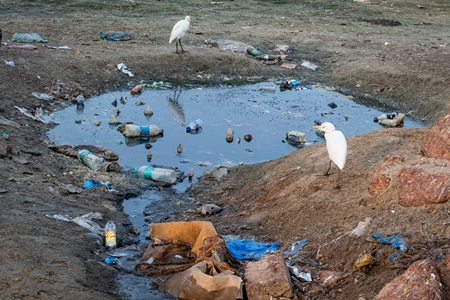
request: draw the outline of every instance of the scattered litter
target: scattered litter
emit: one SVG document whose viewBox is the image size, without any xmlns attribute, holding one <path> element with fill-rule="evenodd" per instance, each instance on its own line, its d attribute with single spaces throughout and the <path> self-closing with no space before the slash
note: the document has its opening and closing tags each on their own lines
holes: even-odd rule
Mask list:
<svg viewBox="0 0 450 300">
<path fill-rule="evenodd" d="M 395 127 L 403 124 L 405 118 L 405 114 L 399 113 L 394 112 L 394 113 L 387 114 L 383 114 L 379 116 L 374 118 L 374 122 L 377 122 L 382 125 L 386 126 Z"/>
<path fill-rule="evenodd" d="M 358 259 L 355 263 L 355 267 L 364 271 L 366 271 L 370 270 L 375 263 L 375 261 L 372 255 L 370 254 L 366 254 L 362 256 L 358 258 Z"/>
<path fill-rule="evenodd" d="M 275 45 L 273 49 L 271 50 L 276 51 L 283 53 L 289 53 L 293 50 L 289 47 L 291 46 L 285 45 Z"/>
<path fill-rule="evenodd" d="M 4 132 L 0 132 L 0 135 L 7 139 L 9 136 L 8 134 Z"/>
<path fill-rule="evenodd" d="M 261 258 L 265 254 L 273 252 L 277 250 L 279 245 L 277 242 L 271 243 L 260 243 L 250 239 L 245 240 L 229 240 L 225 242 L 232 256 L 240 260 L 256 260 Z"/>
<path fill-rule="evenodd" d="M 247 49 L 251 46 L 243 42 L 236 41 L 232 40 L 222 39 L 216 39 L 210 38 L 206 40 L 205 39 L 205 44 L 207 44 L 210 46 L 218 48 L 222 50 L 225 50 L 235 52 L 246 53 Z"/>
<path fill-rule="evenodd" d="M 103 186 L 109 190 L 110 189 L 108 181 L 107 183 L 91 179 L 86 181 L 85 181 L 82 186 L 83 189 L 86 189 L 96 187 L 100 185 Z"/>
<path fill-rule="evenodd" d="M 78 194 L 82 192 L 82 189 L 74 185 L 70 184 L 64 184 L 62 185 L 69 193 L 74 194 Z"/>
<path fill-rule="evenodd" d="M 301 65 L 312 70 L 316 70 L 318 67 L 318 66 L 314 64 L 309 62 L 310 61 L 303 61 L 303 63 Z"/>
<path fill-rule="evenodd" d="M 44 115 L 43 112 L 42 108 L 37 108 L 36 111 L 35 115 L 30 114 L 26 108 L 22 108 L 17 106 L 13 106 L 17 109 L 23 114 L 37 121 L 39 121 L 45 124 L 49 124 L 51 123 L 58 124 L 54 119 L 52 115 Z"/>
<path fill-rule="evenodd" d="M 132 255 L 136 254 L 138 250 L 139 250 L 137 246 L 136 246 L 130 245 L 132 246 L 125 246 L 118 248 L 115 250 L 108 253 L 110 256 L 115 257 L 123 257 Z"/>
<path fill-rule="evenodd" d="M 12 61 L 9 61 L 5 60 L 5 63 L 6 65 L 14 67 L 15 65 L 14 61 L 10 60 Z"/>
<path fill-rule="evenodd" d="M 211 162 L 207 161 L 201 161 L 197 162 L 197 165 L 202 166 L 207 166 L 211 165 Z"/>
<path fill-rule="evenodd" d="M 288 262 L 286 265 L 293 271 L 294 275 L 298 278 L 300 278 L 308 282 L 311 282 L 312 280 L 311 273 L 301 272 L 297 266 L 291 266 Z"/>
<path fill-rule="evenodd" d="M 357 226 L 356 228 L 351 231 L 350 235 L 354 235 L 358 237 L 360 237 L 364 232 L 370 224 L 372 220 L 372 218 L 371 217 L 367 217 L 366 216 L 365 221 L 360 221 Z"/>
<path fill-rule="evenodd" d="M 189 163 L 192 161 L 188 159 L 183 159 L 178 162 L 183 163 Z"/>
<path fill-rule="evenodd" d="M 286 132 L 286 138 L 291 141 L 293 142 L 300 143 L 305 143 L 306 141 L 306 134 L 301 132 L 292 130 L 293 131 Z"/>
<path fill-rule="evenodd" d="M 208 216 L 217 214 L 221 212 L 222 210 L 222 208 L 214 204 L 206 204 L 196 209 L 196 213 L 204 216 Z"/>
<path fill-rule="evenodd" d="M 71 50 L 71 48 L 67 46 L 56 46 L 42 45 L 43 47 L 51 49 L 58 49 L 67 50 Z"/>
<path fill-rule="evenodd" d="M 104 261 L 105 263 L 110 264 L 116 264 L 118 260 L 119 259 L 113 256 L 108 256 Z"/>
<path fill-rule="evenodd" d="M 37 48 L 36 46 L 29 44 L 26 44 L 22 45 L 12 45 L 7 47 L 9 48 L 13 48 L 29 50 L 36 50 Z"/>
<path fill-rule="evenodd" d="M 49 101 L 49 100 L 53 100 L 55 98 L 52 96 L 50 96 L 44 93 L 42 93 L 32 92 L 31 95 L 39 99 Z"/>
<path fill-rule="evenodd" d="M 398 252 L 391 255 L 390 259 L 391 263 L 398 255 L 403 253 L 407 251 L 409 248 L 405 241 L 401 238 L 400 234 L 396 235 L 388 236 L 384 238 L 382 238 L 382 234 L 376 233 L 371 236 L 383 244 L 390 244 L 393 249 L 398 249 Z"/>
<path fill-rule="evenodd" d="M 284 63 L 280 65 L 281 68 L 288 69 L 294 69 L 298 66 L 296 64 L 288 63 Z"/>
<path fill-rule="evenodd" d="M 128 70 L 126 65 L 122 63 L 121 63 L 117 65 L 118 70 L 127 75 L 130 77 L 134 77 L 134 74 L 130 71 Z"/>
<path fill-rule="evenodd" d="M 13 42 L 22 42 L 26 43 L 33 42 L 39 42 L 46 43 L 49 41 L 45 39 L 44 39 L 37 33 L 19 33 L 17 32 L 13 34 L 13 36 L 10 41 Z"/>
<path fill-rule="evenodd" d="M 291 246 L 287 249 L 290 250 L 282 253 L 285 255 L 290 255 L 294 254 L 298 252 L 305 246 L 308 244 L 308 240 L 307 239 L 303 239 L 292 243 Z"/>
<path fill-rule="evenodd" d="M 109 32 L 105 34 L 102 32 L 98 33 L 100 34 L 101 39 L 105 39 L 111 41 L 124 41 L 131 40 L 134 38 L 127 32 Z"/>
<path fill-rule="evenodd" d="M 273 86 L 259 86 L 258 89 L 262 91 L 266 91 L 275 92 L 275 89 L 277 89 Z"/>
<path fill-rule="evenodd" d="M 97 219 L 101 221 L 102 217 L 101 213 L 97 212 L 90 212 L 90 213 L 71 219 L 67 215 L 67 217 L 63 215 L 46 215 L 47 217 L 68 222 L 73 222 L 93 232 L 98 234 L 103 235 L 103 228 L 102 228 L 96 223 L 91 220 L 92 219 Z"/>
<path fill-rule="evenodd" d="M 312 90 L 312 88 L 310 86 L 306 85 L 302 86 L 298 89 L 303 90 Z"/>
</svg>

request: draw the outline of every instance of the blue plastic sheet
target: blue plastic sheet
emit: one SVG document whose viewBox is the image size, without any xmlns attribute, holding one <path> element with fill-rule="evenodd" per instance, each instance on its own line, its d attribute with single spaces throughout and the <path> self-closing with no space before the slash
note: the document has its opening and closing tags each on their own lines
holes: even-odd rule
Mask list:
<svg viewBox="0 0 450 300">
<path fill-rule="evenodd" d="M 89 188 L 97 187 L 97 186 L 101 185 L 109 189 L 109 185 L 106 183 L 99 181 L 91 179 L 86 181 L 85 181 L 82 186 L 82 188 L 86 189 Z"/>
<path fill-rule="evenodd" d="M 261 258 L 263 254 L 269 253 L 277 250 L 279 245 L 277 242 L 271 243 L 260 243 L 250 239 L 246 240 L 230 240 L 225 242 L 229 250 L 233 257 L 240 260 L 257 260 Z"/>
<path fill-rule="evenodd" d="M 104 39 L 111 41 L 124 41 L 131 40 L 134 38 L 127 32 L 110 32 L 105 34 L 102 32 L 100 32 L 100 36 L 103 40 Z"/>
<path fill-rule="evenodd" d="M 409 247 L 400 235 L 401 234 L 389 236 L 382 238 L 382 234 L 376 233 L 371 236 L 373 237 L 383 244 L 390 245 L 394 249 L 398 249 L 398 252 L 391 255 L 390 260 L 391 262 L 395 260 L 397 256 L 407 251 Z"/>
</svg>

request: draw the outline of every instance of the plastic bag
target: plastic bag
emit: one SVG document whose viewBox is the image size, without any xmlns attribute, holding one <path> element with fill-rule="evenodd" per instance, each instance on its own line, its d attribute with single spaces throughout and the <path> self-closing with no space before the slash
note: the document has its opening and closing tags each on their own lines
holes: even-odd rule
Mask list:
<svg viewBox="0 0 450 300">
<path fill-rule="evenodd" d="M 44 39 L 37 33 L 21 33 L 15 32 L 11 40 L 13 42 L 22 42 L 26 43 L 33 42 L 39 42 L 46 43 L 49 41 L 45 39 Z"/>
<path fill-rule="evenodd" d="M 110 32 L 105 34 L 102 32 L 100 32 L 100 36 L 103 40 L 104 39 L 111 41 L 124 41 L 131 40 L 134 38 L 127 32 Z"/>
</svg>

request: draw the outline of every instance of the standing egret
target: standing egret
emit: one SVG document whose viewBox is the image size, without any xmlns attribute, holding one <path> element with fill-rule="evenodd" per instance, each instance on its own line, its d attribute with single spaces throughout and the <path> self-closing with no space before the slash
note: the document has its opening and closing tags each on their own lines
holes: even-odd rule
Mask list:
<svg viewBox="0 0 450 300">
<path fill-rule="evenodd" d="M 345 137 L 342 132 L 335 129 L 334 125 L 328 122 L 324 122 L 324 123 L 318 126 L 313 126 L 311 127 L 324 132 L 326 143 L 328 153 L 330 158 L 330 162 L 329 167 L 327 171 L 324 175 L 330 175 L 329 172 L 331 168 L 331 161 L 333 161 L 339 168 L 336 188 L 340 188 L 339 183 L 339 178 L 340 172 L 344 167 L 346 162 L 347 150 L 347 143 Z"/>
<path fill-rule="evenodd" d="M 181 43 L 181 39 L 186 33 L 189 29 L 191 20 L 189 16 L 186 16 L 184 20 L 181 20 L 176 23 L 173 28 L 171 34 L 169 41 L 169 43 L 172 43 L 172 41 L 176 40 L 176 53 L 181 53 L 179 52 L 178 51 L 178 45 L 179 43 L 182 51 L 180 52 L 185 52 L 183 48 Z"/>
</svg>

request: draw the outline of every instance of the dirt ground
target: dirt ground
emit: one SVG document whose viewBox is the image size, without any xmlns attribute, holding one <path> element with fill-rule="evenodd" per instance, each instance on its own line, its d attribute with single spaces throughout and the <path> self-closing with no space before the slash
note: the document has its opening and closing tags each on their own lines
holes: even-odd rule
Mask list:
<svg viewBox="0 0 450 300">
<path fill-rule="evenodd" d="M 424 1 L 408 0 L 372 1 L 364 4 L 350 0 L 260 1 L 158 1 L 126 0 L 22 1 L 0 0 L 0 27 L 3 32 L 0 68 L 0 131 L 8 134 L 8 138 L 0 137 L 0 182 L 1 224 L 0 292 L 3 299 L 119 299 L 123 297 L 116 282 L 117 271 L 102 264 L 98 256 L 104 249 L 86 236 L 85 228 L 50 218 L 45 215 L 64 214 L 74 217 L 93 211 L 103 213 L 102 227 L 110 219 L 118 224 L 119 244 L 125 244 L 134 237 L 126 230 L 130 222 L 122 212 L 121 201 L 142 192 L 143 183 L 133 183 L 125 173 L 102 174 L 120 192 L 108 193 L 100 189 L 85 190 L 81 193 L 69 193 L 65 184 L 80 186 L 91 172 L 74 159 L 52 151 L 46 133 L 49 127 L 24 115 L 14 107 L 25 107 L 32 113 L 38 106 L 50 113 L 80 95 L 88 97 L 102 92 L 143 82 L 166 81 L 176 84 L 228 84 L 274 80 L 298 79 L 304 84 L 318 84 L 361 99 L 375 99 L 387 107 L 405 112 L 407 116 L 421 119 L 428 127 L 450 111 L 450 32 L 450 6 L 447 0 Z M 301 261 L 306 271 L 333 270 L 348 274 L 343 280 L 331 286 L 324 286 L 317 283 L 296 283 L 296 294 L 299 299 L 371 299 L 388 282 L 401 273 L 416 259 L 444 257 L 448 250 L 448 229 L 449 203 L 415 208 L 406 208 L 397 204 L 398 182 L 394 182 L 388 191 L 377 196 L 370 195 L 368 191 L 375 170 L 387 155 L 400 154 L 409 164 L 421 161 L 420 143 L 428 129 L 398 129 L 382 129 L 348 139 L 349 150 L 347 164 L 341 175 L 341 189 L 337 192 L 333 187 L 335 177 L 314 176 L 326 170 L 328 159 L 324 145 L 308 147 L 267 163 L 232 168 L 228 176 L 218 182 L 206 177 L 180 198 L 192 203 L 215 203 L 224 207 L 223 213 L 203 219 L 211 220 L 220 234 L 236 234 L 262 241 L 278 241 L 284 249 L 299 238 L 310 240 Z M 208 37 L 244 41 L 265 53 L 270 53 L 275 44 L 285 44 L 293 48 L 286 61 L 299 66 L 291 70 L 265 64 L 251 56 L 207 47 L 204 42 Z M 367 217 L 371 217 L 370 233 L 401 234 L 410 247 L 409 251 L 394 262 L 388 260 L 394 251 L 367 238 L 344 235 Z M 8 41 L 15 32 L 40 34 L 52 46 L 69 46 L 71 50 L 49 49 L 36 42 L 37 50 L 25 50 L 7 47 L 16 44 Z M 167 43 L 172 26 L 187 14 L 192 20 L 190 31 L 182 42 L 188 53 L 175 54 L 175 45 Z M 367 273 L 356 271 L 353 266 L 357 258 L 368 252 L 374 253 L 378 263 Z M 133 35 L 134 40 L 117 42 L 101 40 L 100 32 L 125 31 Z M 44 101 L 31 96 L 31 92 L 50 93 L 57 89 L 61 91 L 54 100 Z M 130 78 L 116 69 L 118 63 L 123 63 L 136 75 Z M 200 219 L 192 214 L 182 213 L 167 220 Z M 304 59 L 320 66 L 315 72 L 300 65 Z M 444 290 L 449 296 L 450 278 L 444 271 Z M 3 61 L 14 61 L 15 67 L 9 66 Z"/>
</svg>

